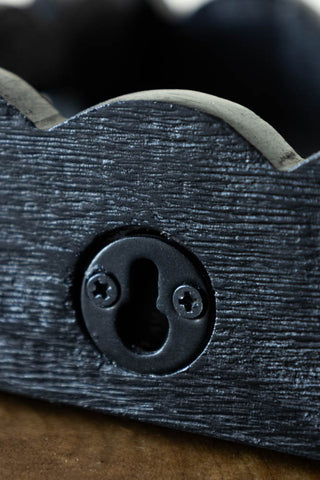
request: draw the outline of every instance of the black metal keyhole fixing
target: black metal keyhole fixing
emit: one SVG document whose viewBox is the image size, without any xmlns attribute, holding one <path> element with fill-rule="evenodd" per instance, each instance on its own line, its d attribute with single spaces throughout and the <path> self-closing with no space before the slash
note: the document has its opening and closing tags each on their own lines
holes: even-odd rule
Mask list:
<svg viewBox="0 0 320 480">
<path fill-rule="evenodd" d="M 123 368 L 142 373 L 167 374 L 185 368 L 201 354 L 210 340 L 213 328 L 215 312 L 214 297 L 207 274 L 197 258 L 176 243 L 155 235 L 136 234 L 114 240 L 108 244 L 93 258 L 84 275 L 81 293 L 81 309 L 86 326 L 94 342 L 110 361 Z"/>
<path fill-rule="evenodd" d="M 165 315 L 158 310 L 156 304 L 158 296 L 158 270 L 155 264 L 151 260 L 145 259 L 138 259 L 131 264 L 130 273 L 130 300 L 120 308 L 116 320 L 116 329 L 119 336 L 125 346 L 130 349 L 138 353 L 150 352 L 158 350 L 163 346 L 168 335 L 169 327 L 168 321 Z"/>
</svg>

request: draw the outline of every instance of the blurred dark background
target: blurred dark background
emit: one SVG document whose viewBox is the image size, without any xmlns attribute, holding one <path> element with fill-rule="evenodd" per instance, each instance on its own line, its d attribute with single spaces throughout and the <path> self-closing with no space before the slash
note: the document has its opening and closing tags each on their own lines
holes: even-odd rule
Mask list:
<svg viewBox="0 0 320 480">
<path fill-rule="evenodd" d="M 272 124 L 301 155 L 308 155 L 320 149 L 320 17 L 296 0 L 215 0 L 186 16 L 161 15 L 161 8 L 155 8 L 155 0 L 38 0 L 23 8 L 2 5 L 0 0 L 0 65 L 23 77 L 40 91 L 46 93 L 66 117 L 111 97 L 140 90 L 160 88 L 176 88 L 198 90 L 226 98 L 247 106 Z"/>
</svg>

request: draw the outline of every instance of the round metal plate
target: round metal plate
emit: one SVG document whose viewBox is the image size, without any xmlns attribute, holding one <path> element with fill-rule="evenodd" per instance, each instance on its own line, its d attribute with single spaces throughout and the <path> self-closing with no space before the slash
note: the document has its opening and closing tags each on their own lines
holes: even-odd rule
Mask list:
<svg viewBox="0 0 320 480">
<path fill-rule="evenodd" d="M 93 259 L 85 273 L 81 293 L 81 307 L 84 320 L 91 337 L 99 349 L 107 356 L 109 360 L 126 369 L 142 373 L 163 374 L 172 373 L 189 365 L 202 353 L 210 339 L 213 330 L 215 311 L 213 294 L 209 280 L 199 260 L 175 243 L 153 235 L 134 235 L 113 241 L 100 251 Z M 117 301 L 108 308 L 108 292 L 114 292 L 115 285 L 118 285 Z M 93 289 L 92 282 L 102 278 L 102 284 Z M 112 286 L 107 284 L 106 278 L 111 279 Z M 179 286 L 183 295 L 177 296 Z"/>
</svg>

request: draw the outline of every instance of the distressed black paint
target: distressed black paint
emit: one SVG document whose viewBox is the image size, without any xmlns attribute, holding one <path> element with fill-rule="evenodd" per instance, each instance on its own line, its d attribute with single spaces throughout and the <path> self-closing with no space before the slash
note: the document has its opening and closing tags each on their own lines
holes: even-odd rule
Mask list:
<svg viewBox="0 0 320 480">
<path fill-rule="evenodd" d="M 72 119 L 48 132 L 37 130 L 14 109 L 2 101 L 0 105 L 1 179 L 1 251 L 0 386 L 3 390 L 131 417 L 164 425 L 303 455 L 320 459 L 320 293 L 319 289 L 320 215 L 319 203 L 320 171 L 319 159 L 289 173 L 278 172 L 241 137 L 222 121 L 185 107 L 151 102 L 133 102 L 99 107 Z M 169 376 L 150 376 L 125 372 L 102 356 L 90 340 L 74 311 L 72 276 L 80 255 L 97 235 L 124 225 L 146 226 L 174 237 L 184 243 L 204 264 L 216 293 L 216 320 L 213 338 L 204 354 L 188 370 Z"/>
</svg>

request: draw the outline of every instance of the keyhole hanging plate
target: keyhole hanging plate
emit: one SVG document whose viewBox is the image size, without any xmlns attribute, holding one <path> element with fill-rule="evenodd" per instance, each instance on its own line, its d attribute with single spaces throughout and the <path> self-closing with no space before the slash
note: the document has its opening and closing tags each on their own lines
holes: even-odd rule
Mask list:
<svg viewBox="0 0 320 480">
<path fill-rule="evenodd" d="M 215 312 L 213 291 L 206 273 L 199 260 L 175 242 L 169 241 L 160 236 L 139 234 L 118 239 L 105 246 L 93 259 L 86 270 L 81 287 L 81 308 L 84 321 L 91 337 L 96 345 L 110 361 L 125 369 L 141 373 L 162 374 L 169 374 L 187 367 L 203 352 L 211 337 L 214 323 Z M 118 286 L 118 301 L 109 307 L 104 307 L 88 293 L 88 283 L 98 276 L 106 283 L 108 278 Z M 201 297 L 203 308 L 194 319 L 175 306 L 175 292 L 182 286 L 190 286 L 190 291 L 198 292 Z"/>
</svg>

